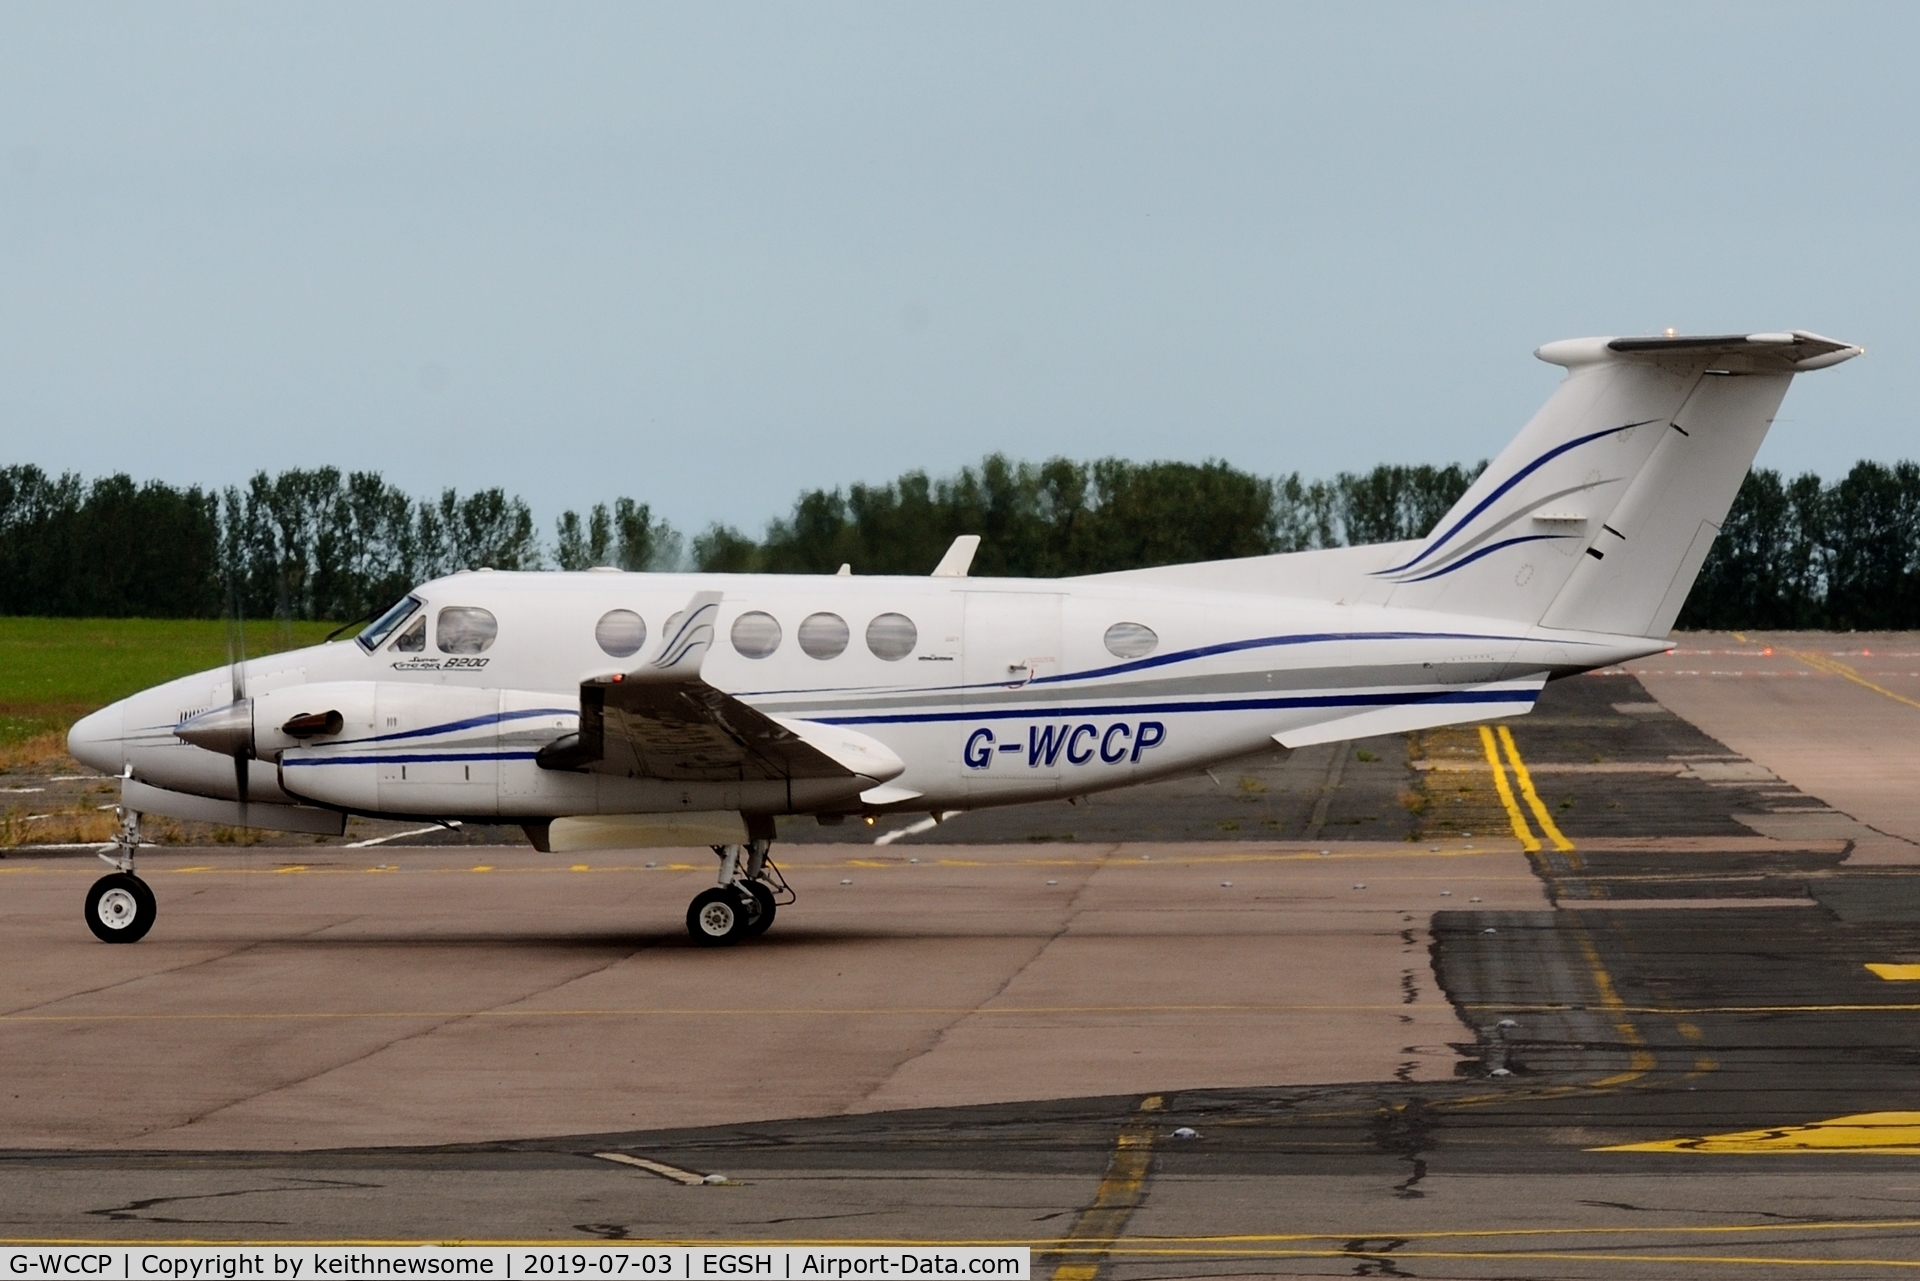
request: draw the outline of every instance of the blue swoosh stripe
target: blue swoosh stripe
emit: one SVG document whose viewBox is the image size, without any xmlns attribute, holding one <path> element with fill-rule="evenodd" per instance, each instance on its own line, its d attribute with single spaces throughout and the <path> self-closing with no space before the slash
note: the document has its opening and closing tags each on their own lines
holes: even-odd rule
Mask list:
<svg viewBox="0 0 1920 1281">
<path fill-rule="evenodd" d="M 1461 691 L 1422 695 L 1388 694 L 1336 695 L 1227 700 L 1211 702 L 1158 702 L 1071 708 L 1015 709 L 930 713 L 907 713 L 822 719 L 821 723 L 843 725 L 1001 720 L 1049 720 L 1083 716 L 1101 716 L 1222 711 L 1267 710 L 1307 708 L 1408 706 L 1420 704 L 1533 703 L 1539 695 L 1536 689 Z"/>
<path fill-rule="evenodd" d="M 1407 582 L 1423 582 L 1453 573 L 1496 551 L 1519 544 L 1535 541 L 1570 538 L 1574 536 L 1549 534 L 1520 536 L 1491 544 L 1447 566 L 1407 580 Z"/>
<path fill-rule="evenodd" d="M 1648 419 L 1589 434 L 1564 443 L 1543 454 L 1518 471 L 1494 490 L 1443 534 L 1412 559 L 1399 566 L 1374 572 L 1374 576 L 1393 574 L 1411 568 L 1435 553 L 1489 506 L 1527 476 L 1559 455 L 1597 439 L 1645 425 L 1658 420 Z"/>
<path fill-rule="evenodd" d="M 1353 633 L 1318 633 L 1259 638 L 1211 645 L 1075 673 L 1065 673 L 1036 678 L 1026 683 L 1031 685 L 1048 684 L 1122 674 L 1227 653 L 1263 648 L 1331 642 L 1371 640 L 1442 639 L 1481 640 L 1521 643 L 1526 637 L 1461 633 L 1395 632 L 1357 632 Z M 997 688 L 1007 682 L 993 682 L 975 686 L 962 686 L 958 688 Z"/>
<path fill-rule="evenodd" d="M 541 708 L 503 713 L 494 713 L 414 730 L 351 740 L 342 740 L 327 746 L 349 746 L 365 743 L 391 742 L 495 724 L 513 720 L 555 715 L 578 716 L 578 708 Z"/>
</svg>

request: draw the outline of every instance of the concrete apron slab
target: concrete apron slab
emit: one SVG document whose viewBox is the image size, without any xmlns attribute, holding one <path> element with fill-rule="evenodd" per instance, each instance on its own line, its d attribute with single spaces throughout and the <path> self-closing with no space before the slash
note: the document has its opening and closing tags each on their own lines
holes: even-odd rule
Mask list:
<svg viewBox="0 0 1920 1281">
<path fill-rule="evenodd" d="M 1762 835 L 1793 842 L 1840 838 L 1855 842 L 1849 865 L 1920 865 L 1920 676 L 1920 639 L 1912 635 L 1744 634 L 1706 633 L 1679 637 L 1674 652 L 1627 666 L 1660 704 L 1795 787 L 1833 807 L 1833 812 L 1787 810 L 1736 816 Z"/>
<path fill-rule="evenodd" d="M 185 851 L 142 856 L 162 909 L 153 934 L 130 948 L 97 944 L 79 921 L 81 894 L 99 869 L 80 859 L 0 863 L 0 969 L 10 980 L 0 1044 L 0 1143 L 17 1148 L 274 1149 L 465 1142 L 918 1107 L 1224 1086 L 1450 1077 L 1457 1043 L 1473 1040 L 1432 981 L 1427 923 L 1438 908 L 1544 909 L 1543 888 L 1512 842 L 1386 843 L 894 848 L 807 846 L 782 862 L 801 896 L 763 940 L 729 950 L 696 949 L 683 932 L 685 902 L 713 876 L 706 850 L 553 857 L 513 849 L 333 851 Z"/>
</svg>

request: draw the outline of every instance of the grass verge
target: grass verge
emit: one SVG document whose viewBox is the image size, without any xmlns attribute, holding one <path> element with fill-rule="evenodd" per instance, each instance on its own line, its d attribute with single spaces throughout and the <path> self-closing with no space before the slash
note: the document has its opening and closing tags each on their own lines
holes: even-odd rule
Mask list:
<svg viewBox="0 0 1920 1281">
<path fill-rule="evenodd" d="M 0 770 L 23 768 L 59 758 L 64 752 L 64 732 L 78 717 L 116 700 L 176 677 L 228 664 L 229 626 L 222 620 L 91 619 L 0 617 Z M 246 625 L 245 652 L 255 656 L 317 643 L 333 629 L 333 624 L 260 621 Z"/>
</svg>

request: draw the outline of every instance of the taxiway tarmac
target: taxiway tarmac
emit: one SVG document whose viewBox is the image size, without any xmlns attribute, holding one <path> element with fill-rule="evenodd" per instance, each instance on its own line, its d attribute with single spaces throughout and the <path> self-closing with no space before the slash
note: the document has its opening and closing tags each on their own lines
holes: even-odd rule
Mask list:
<svg viewBox="0 0 1920 1281">
<path fill-rule="evenodd" d="M 1855 841 L 1854 861 L 1920 865 L 1920 639 L 1909 633 L 1698 633 L 1681 638 L 1672 652 L 1628 666 L 1658 701 L 1744 757 L 1825 804 L 1825 812 L 1811 807 L 1780 807 L 1766 825 L 1776 833 L 1835 835 Z"/>
<path fill-rule="evenodd" d="M 1445 903 L 1540 909 L 1547 900 L 1514 841 L 1360 846 L 801 847 L 782 866 L 800 896 L 762 940 L 726 951 L 693 948 L 682 925 L 686 901 L 713 879 L 708 851 L 662 851 L 656 867 L 615 857 L 573 864 L 522 849 L 381 851 L 379 859 L 181 851 L 142 857 L 164 915 L 138 946 L 103 948 L 78 926 L 80 896 L 99 869 L 74 858 L 0 863 L 9 1000 L 0 1041 L 0 1124 L 11 1146 L 259 1149 L 431 1144 L 1215 1086 L 1451 1077 L 1464 1030 L 1431 978 L 1427 918 Z M 145 1078 L 169 1083 L 133 1107 L 101 1106 L 119 1090 L 135 1046 Z"/>
<path fill-rule="evenodd" d="M 80 932 L 76 861 L 0 862 L 0 965 L 14 982 L 0 1027 L 9 1153 L 0 1159 L 0 1234 L 127 1239 L 349 1237 L 1008 1240 L 1034 1244 L 1040 1276 L 1339 1275 L 1508 1276 L 1876 1275 L 1920 1264 L 1920 980 L 1920 880 L 1904 866 L 1864 861 L 1804 762 L 1760 759 L 1684 720 L 1738 715 L 1753 682 L 1699 680 L 1665 705 L 1628 673 L 1561 681 L 1510 730 L 1513 754 L 1473 727 L 1416 737 L 1392 766 L 1417 841 L 946 846 L 788 848 L 803 899 L 753 948 L 710 954 L 684 944 L 678 911 L 704 871 L 608 860 L 581 873 L 508 850 L 385 851 L 270 850 L 183 855 L 161 872 L 162 925 L 139 948 L 100 948 Z M 1910 756 L 1920 711 L 1893 698 L 1854 753 Z M 731 1182 L 689 1187 L 616 1156 Z M 1330 794 L 1338 771 L 1318 761 L 1304 787 Z M 1248 805 L 1222 787 L 1221 822 L 1242 820 Z"/>
</svg>

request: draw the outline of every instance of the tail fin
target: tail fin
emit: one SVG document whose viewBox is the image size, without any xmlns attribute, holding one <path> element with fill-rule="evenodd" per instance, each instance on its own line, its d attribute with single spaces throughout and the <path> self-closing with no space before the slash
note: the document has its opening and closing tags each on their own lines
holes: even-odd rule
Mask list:
<svg viewBox="0 0 1920 1281">
<path fill-rule="evenodd" d="M 1390 604 L 1512 619 L 1551 627 L 1647 636 L 1669 631 L 1795 372 L 1827 367 L 1858 355 L 1862 349 L 1802 332 L 1708 337 L 1582 339 L 1551 343 L 1535 352 L 1540 359 L 1567 367 L 1570 373 L 1550 399 L 1427 537 L 1372 577 L 1391 586 Z"/>
</svg>

